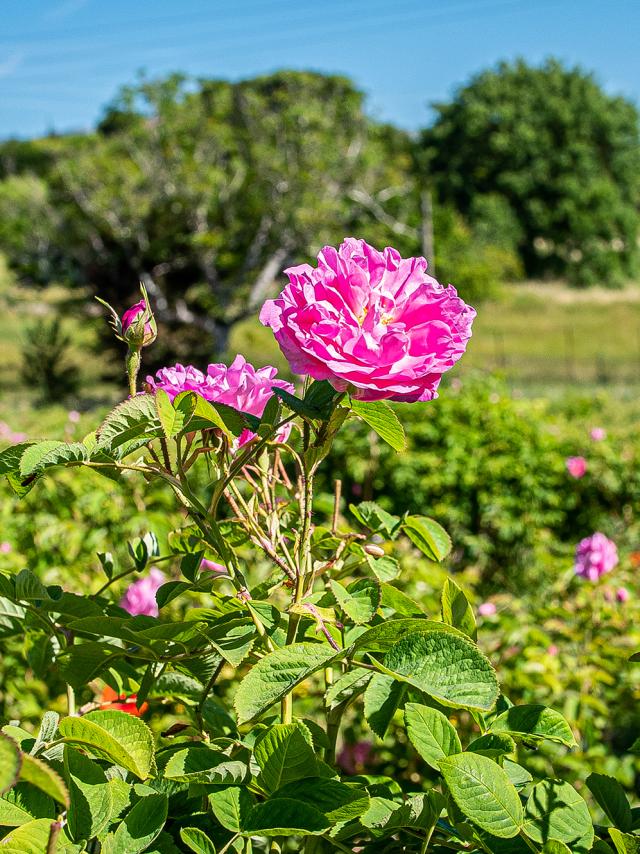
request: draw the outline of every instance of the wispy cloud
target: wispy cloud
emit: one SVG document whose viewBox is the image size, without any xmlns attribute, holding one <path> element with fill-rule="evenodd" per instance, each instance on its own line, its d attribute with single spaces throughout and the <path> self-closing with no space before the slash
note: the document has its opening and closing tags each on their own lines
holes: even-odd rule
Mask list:
<svg viewBox="0 0 640 854">
<path fill-rule="evenodd" d="M 0 79 L 7 77 L 14 73 L 22 64 L 26 56 L 25 51 L 17 50 L 11 53 L 5 58 L 0 61 Z"/>
<path fill-rule="evenodd" d="M 43 20 L 48 21 L 57 20 L 69 17 L 87 5 L 91 0 L 64 0 L 62 2 L 52 8 L 43 16 Z"/>
</svg>

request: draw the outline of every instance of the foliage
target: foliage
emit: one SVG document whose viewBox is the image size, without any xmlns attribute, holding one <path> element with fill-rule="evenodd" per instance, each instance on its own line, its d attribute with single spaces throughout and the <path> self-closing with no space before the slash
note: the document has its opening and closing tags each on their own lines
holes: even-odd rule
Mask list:
<svg viewBox="0 0 640 854">
<path fill-rule="evenodd" d="M 71 334 L 64 330 L 60 318 L 56 317 L 50 320 L 40 320 L 37 324 L 33 323 L 25 329 L 25 337 L 22 347 L 22 374 L 23 382 L 37 393 L 42 404 L 63 400 L 78 391 L 80 383 L 79 371 L 76 365 L 69 361 L 69 350 L 72 344 Z"/>
<path fill-rule="evenodd" d="M 170 401 L 164 393 L 140 394 L 121 403 L 82 442 L 27 442 L 0 452 L 0 467 L 17 493 L 36 496 L 57 469 L 89 469 L 125 484 L 136 479 L 165 485 L 183 510 L 177 529 L 165 537 L 146 536 L 115 556 L 101 556 L 102 583 L 77 592 L 42 579 L 30 569 L 0 575 L 3 639 L 10 650 L 24 642 L 31 664 L 47 681 L 56 673 L 66 684 L 67 714 L 46 713 L 36 736 L 15 723 L 3 727 L 6 777 L 0 808 L 5 850 L 91 851 L 97 841 L 105 852 L 263 850 L 274 841 L 284 851 L 513 851 L 590 851 L 596 832 L 584 798 L 568 781 L 560 782 L 546 769 L 534 779 L 518 760 L 532 746 L 549 742 L 561 757 L 575 745 L 574 733 L 561 714 L 531 703 L 514 706 L 500 690 L 492 663 L 476 642 L 476 619 L 463 591 L 450 579 L 443 585 L 440 614 L 396 585 L 405 556 L 421 554 L 433 569 L 448 556 L 452 543 L 438 523 L 420 513 L 395 515 L 367 501 L 354 507 L 357 530 L 346 524 L 336 503 L 329 524 L 312 526 L 313 478 L 345 419 L 366 418 L 367 427 L 397 448 L 403 444 L 402 424 L 387 407 L 370 403 L 363 411 L 323 383 L 313 383 L 301 397 L 274 396 L 261 419 L 226 411 L 188 391 Z M 380 736 L 398 728 L 417 774 L 341 774 L 335 756 L 338 738 L 362 698 L 369 726 Z M 111 594 L 122 581 L 161 561 L 172 574 L 156 594 L 157 616 L 130 615 L 115 603 Z M 614 828 L 596 828 L 597 836 L 618 846 L 635 844 L 633 815 L 620 788 L 608 787 L 595 775 L 588 784 Z M 140 719 L 94 699 L 105 684 L 143 709 L 147 702 L 158 710 L 154 732 Z M 284 419 L 295 423 L 289 443 L 272 441 Z M 234 451 L 234 439 L 250 425 L 258 440 Z M 215 574 L 201 564 L 206 555 L 227 567 Z"/>
<path fill-rule="evenodd" d="M 452 202 L 463 215 L 478 213 L 478 201 L 488 193 L 505 201 L 521 231 L 517 244 L 528 275 L 563 275 L 580 284 L 615 284 L 637 272 L 638 199 L 640 192 L 640 151 L 637 109 L 623 98 L 607 96 L 591 76 L 577 69 L 568 70 L 552 59 L 538 69 L 522 62 L 502 63 L 494 70 L 482 72 L 458 91 L 452 102 L 436 105 L 437 119 L 423 137 L 440 196 Z"/>
</svg>

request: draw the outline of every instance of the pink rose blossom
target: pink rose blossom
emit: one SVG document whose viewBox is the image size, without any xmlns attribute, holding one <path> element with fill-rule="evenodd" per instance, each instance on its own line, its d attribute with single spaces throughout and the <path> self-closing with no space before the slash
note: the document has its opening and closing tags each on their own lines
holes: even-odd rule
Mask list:
<svg viewBox="0 0 640 854">
<path fill-rule="evenodd" d="M 4 554 L 8 554 L 12 551 L 12 547 L 10 543 L 7 541 L 2 541 L 4 542 L 0 542 L 0 553 Z"/>
<path fill-rule="evenodd" d="M 594 441 L 603 441 L 606 437 L 606 432 L 603 428 L 599 427 L 594 427 L 590 432 L 590 438 Z"/>
<path fill-rule="evenodd" d="M 557 645 L 553 644 L 547 648 L 547 652 L 549 655 L 554 657 L 558 655 L 559 651 L 559 649 Z"/>
<path fill-rule="evenodd" d="M 152 316 L 144 324 L 144 329 L 140 328 L 136 328 L 138 319 L 147 309 L 146 301 L 143 299 L 124 312 L 121 320 L 122 330 L 122 337 L 132 345 L 143 346 L 153 343 L 157 335 L 157 331 L 155 321 Z"/>
<path fill-rule="evenodd" d="M 204 559 L 201 561 L 200 568 L 203 570 L 209 571 L 217 573 L 222 573 L 227 574 L 227 570 L 226 567 L 214 561 L 208 559 Z"/>
<path fill-rule="evenodd" d="M 423 257 L 403 259 L 395 249 L 386 248 L 382 253 L 358 238 L 346 238 L 338 250 L 328 246 L 320 251 L 317 268 L 304 264 L 286 269 L 290 282 L 275 300 L 267 300 L 260 313 L 260 321 L 271 328 L 293 371 L 320 380 L 328 380 L 335 389 L 363 400 L 429 401 L 436 397 L 441 375 L 452 367 L 465 351 L 476 312 L 461 300 L 452 286 L 445 287 L 426 273 L 427 263 Z"/>
<path fill-rule="evenodd" d="M 72 423 L 77 423 L 79 422 L 81 417 L 80 412 L 79 412 L 75 410 L 70 410 L 68 413 L 68 420 Z"/>
<path fill-rule="evenodd" d="M 344 744 L 341 750 L 336 757 L 337 763 L 347 774 L 354 775 L 362 772 L 370 761 L 373 754 L 373 744 L 369 741 L 361 741 L 354 744 Z"/>
<path fill-rule="evenodd" d="M 497 613 L 497 609 L 495 604 L 491 602 L 483 602 L 478 607 L 478 614 L 483 617 L 488 616 L 492 616 Z"/>
<path fill-rule="evenodd" d="M 155 567 L 152 567 L 148 575 L 141 578 L 132 583 L 127 589 L 119 604 L 125 610 L 132 615 L 158 616 L 159 611 L 155 596 L 156 592 L 166 579 L 164 573 Z"/>
<path fill-rule="evenodd" d="M 11 443 L 15 444 L 19 444 L 27 439 L 27 434 L 23 432 L 15 432 L 10 435 L 10 439 Z"/>
<path fill-rule="evenodd" d="M 621 587 L 616 590 L 616 601 L 622 604 L 630 600 L 631 595 L 628 589 L 624 587 Z"/>
<path fill-rule="evenodd" d="M 614 568 L 618 562 L 618 556 L 616 544 L 599 531 L 591 536 L 583 539 L 576 548 L 575 561 L 575 574 L 594 582 Z"/>
<path fill-rule="evenodd" d="M 261 417 L 275 387 L 294 393 L 293 385 L 283 380 L 276 379 L 277 369 L 271 366 L 256 369 L 245 360 L 243 356 L 238 354 L 230 366 L 218 363 L 209 365 L 206 374 L 193 366 L 184 366 L 180 364 L 159 370 L 155 377 L 147 376 L 147 384 L 154 389 L 163 388 L 172 400 L 182 391 L 193 391 L 210 401 L 225 404 L 237 410 Z M 256 434 L 246 428 L 237 440 L 239 447 L 254 439 Z M 290 432 L 290 425 L 286 425 L 280 431 L 277 437 L 277 441 L 286 441 Z"/>
<path fill-rule="evenodd" d="M 570 456 L 565 461 L 567 470 L 571 476 L 577 479 L 582 478 L 585 474 L 587 470 L 587 462 L 585 458 L 581 456 Z"/>
</svg>

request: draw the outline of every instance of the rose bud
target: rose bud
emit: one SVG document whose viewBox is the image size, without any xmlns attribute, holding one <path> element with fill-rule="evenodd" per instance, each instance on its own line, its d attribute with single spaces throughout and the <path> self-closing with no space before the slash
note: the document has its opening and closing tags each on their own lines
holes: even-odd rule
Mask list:
<svg viewBox="0 0 640 854">
<path fill-rule="evenodd" d="M 157 328 L 155 320 L 145 299 L 144 298 L 130 308 L 123 314 L 121 322 L 123 340 L 134 347 L 144 347 L 154 342 L 157 336 Z"/>
</svg>

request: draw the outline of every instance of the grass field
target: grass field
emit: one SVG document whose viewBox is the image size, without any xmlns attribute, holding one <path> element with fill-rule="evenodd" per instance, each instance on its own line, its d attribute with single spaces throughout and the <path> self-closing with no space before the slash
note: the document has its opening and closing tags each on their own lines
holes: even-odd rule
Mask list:
<svg viewBox="0 0 640 854">
<path fill-rule="evenodd" d="M 608 389 L 617 397 L 635 398 L 640 372 L 640 287 L 632 286 L 616 292 L 597 288 L 579 292 L 559 284 L 543 285 L 531 283 L 507 288 L 501 300 L 480 305 L 468 353 L 450 375 L 464 377 L 469 371 L 498 372 L 524 394 L 554 396 L 570 390 Z M 96 326 L 85 319 L 82 301 L 69 305 L 69 292 L 57 287 L 42 291 L 17 288 L 0 261 L 0 421 L 8 421 L 14 430 L 42 433 L 62 422 L 70 408 L 88 409 L 93 401 L 106 401 L 119 391 L 101 380 L 101 364 L 93 346 Z M 21 344 L 29 328 L 36 335 L 39 321 L 60 312 L 75 341 L 68 357 L 79 366 L 83 389 L 76 400 L 62 401 L 52 407 L 35 407 L 34 395 L 20 380 Z M 261 327 L 255 318 L 237 325 L 231 336 L 228 359 L 240 352 L 257 365 L 273 363 L 286 374 L 285 362 L 269 330 Z"/>
</svg>

